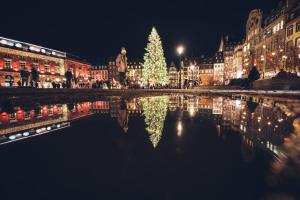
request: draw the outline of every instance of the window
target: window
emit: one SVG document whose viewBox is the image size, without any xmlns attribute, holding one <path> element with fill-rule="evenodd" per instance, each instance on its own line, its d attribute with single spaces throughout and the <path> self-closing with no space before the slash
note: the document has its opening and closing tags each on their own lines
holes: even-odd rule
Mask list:
<svg viewBox="0 0 300 200">
<path fill-rule="evenodd" d="M 60 71 L 60 66 L 55 66 L 55 72 L 56 74 L 60 74 L 61 70 Z"/>
<path fill-rule="evenodd" d="M 287 36 L 291 36 L 293 33 L 293 25 L 292 25 L 288 27 L 287 30 Z"/>
<path fill-rule="evenodd" d="M 296 47 L 299 48 L 300 48 L 300 37 L 296 39 Z"/>
<path fill-rule="evenodd" d="M 298 23 L 297 21 L 296 28 L 296 32 L 299 32 L 300 30 L 300 20 Z"/>
<path fill-rule="evenodd" d="M 45 73 L 50 73 L 50 66 L 49 65 L 45 65 Z"/>
<path fill-rule="evenodd" d="M 5 60 L 4 67 L 6 69 L 12 69 L 12 64 L 11 60 Z"/>
</svg>

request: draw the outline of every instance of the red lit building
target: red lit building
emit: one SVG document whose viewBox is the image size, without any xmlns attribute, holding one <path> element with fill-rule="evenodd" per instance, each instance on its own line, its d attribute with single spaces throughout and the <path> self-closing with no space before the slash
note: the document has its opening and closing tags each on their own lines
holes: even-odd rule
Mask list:
<svg viewBox="0 0 300 200">
<path fill-rule="evenodd" d="M 61 83 L 63 82 L 65 70 L 64 65 L 64 60 L 66 56 L 66 53 L 35 45 L 14 40 L 0 37 L 0 86 L 10 86 L 10 82 L 13 86 L 17 86 L 18 81 L 20 81 L 20 70 L 25 69 L 29 72 L 31 72 L 32 68 L 36 68 L 39 72 L 40 76 L 39 77 L 39 87 L 46 88 L 52 87 L 51 83 L 54 82 Z"/>
<path fill-rule="evenodd" d="M 90 74 L 89 70 L 91 65 L 85 60 L 84 60 L 77 56 L 69 54 L 66 55 L 65 64 L 65 71 L 68 71 L 66 70 L 71 69 L 73 76 L 73 77 L 77 79 L 78 83 L 89 84 Z"/>
</svg>

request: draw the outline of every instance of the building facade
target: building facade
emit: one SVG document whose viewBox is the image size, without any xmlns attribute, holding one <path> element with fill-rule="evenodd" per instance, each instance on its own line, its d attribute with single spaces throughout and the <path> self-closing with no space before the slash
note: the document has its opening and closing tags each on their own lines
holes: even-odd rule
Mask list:
<svg viewBox="0 0 300 200">
<path fill-rule="evenodd" d="M 293 5 L 288 11 L 287 17 L 286 32 L 286 67 L 289 71 L 294 72 L 298 74 L 299 77 L 300 73 L 300 3 L 297 5 Z"/>
<path fill-rule="evenodd" d="M 52 87 L 52 82 L 62 83 L 64 81 L 65 65 L 64 60 L 66 57 L 66 53 L 35 45 L 6 38 L 0 37 L 0 82 L 1 86 L 18 86 L 18 82 L 21 80 L 20 71 L 23 69 L 30 73 L 33 68 L 37 69 L 39 73 L 39 87 L 46 88 Z M 29 81 L 30 83 L 30 76 Z"/>
<path fill-rule="evenodd" d="M 229 37 L 227 36 L 226 35 L 223 49 L 224 65 L 224 84 L 226 85 L 230 83 L 230 80 L 235 78 L 236 70 L 233 65 L 234 54 L 234 50 L 236 43 L 229 41 Z"/>
<path fill-rule="evenodd" d="M 223 53 L 224 52 L 220 51 L 215 54 L 214 58 L 213 69 L 214 67 L 213 74 L 213 85 L 223 85 L 224 83 L 224 60 Z"/>
<path fill-rule="evenodd" d="M 94 83 L 96 81 L 100 81 L 102 82 L 107 81 L 109 80 L 108 75 L 108 67 L 104 65 L 100 66 L 91 66 L 90 69 L 90 75 L 91 79 Z"/>
<path fill-rule="evenodd" d="M 297 71 L 293 63 L 297 55 L 292 56 L 291 51 L 295 47 L 296 43 L 297 34 L 294 34 L 297 25 L 296 14 L 298 12 L 296 7 L 299 5 L 299 1 L 293 0 L 287 0 L 285 4 L 281 2 L 276 9 L 273 9 L 270 14 L 264 16 L 262 11 L 258 9 L 252 10 L 249 15 L 246 27 L 246 38 L 243 49 L 244 54 L 243 65 L 244 74 L 248 74 L 252 67 L 252 66 L 256 66 L 261 75 L 261 79 L 268 79 L 273 77 L 282 69 L 293 72 Z"/>
<path fill-rule="evenodd" d="M 205 56 L 201 56 L 199 62 L 199 71 L 200 85 L 206 86 L 210 85 L 213 85 L 214 77 L 214 65 L 213 58 Z"/>
<path fill-rule="evenodd" d="M 65 71 L 69 70 L 70 69 L 72 73 L 74 78 L 76 78 L 79 84 L 88 84 L 90 80 L 90 72 L 89 70 L 91 65 L 89 63 L 82 59 L 76 56 L 69 54 L 67 54 L 67 56 L 65 60 Z"/>
<path fill-rule="evenodd" d="M 119 79 L 118 73 L 118 69 L 116 65 L 116 62 L 114 58 L 110 58 L 108 64 L 108 77 L 109 81 L 114 82 L 118 81 Z"/>
<path fill-rule="evenodd" d="M 243 45 L 239 44 L 240 45 L 236 45 L 234 49 L 233 60 L 233 73 L 234 73 L 233 77 L 236 78 L 242 78 L 243 72 Z"/>
<path fill-rule="evenodd" d="M 128 66 L 126 76 L 127 81 L 132 85 L 139 85 L 141 84 L 142 72 L 142 61 L 138 60 L 129 60 L 128 62 Z"/>
<path fill-rule="evenodd" d="M 171 88 L 175 88 L 179 87 L 179 72 L 177 70 L 176 66 L 174 62 L 172 62 L 169 69 L 168 68 L 169 84 Z"/>
</svg>

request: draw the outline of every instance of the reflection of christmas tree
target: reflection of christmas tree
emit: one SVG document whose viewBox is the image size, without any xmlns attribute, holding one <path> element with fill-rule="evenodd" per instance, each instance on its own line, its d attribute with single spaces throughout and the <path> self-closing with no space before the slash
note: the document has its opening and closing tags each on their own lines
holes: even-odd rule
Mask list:
<svg viewBox="0 0 300 200">
<path fill-rule="evenodd" d="M 164 123 L 167 113 L 167 109 L 169 98 L 170 97 L 164 96 L 160 96 L 158 97 L 147 97 L 141 98 L 142 105 L 143 105 L 145 120 L 147 127 L 146 129 L 150 136 L 150 140 L 155 148 L 160 140 L 163 131 Z"/>
</svg>

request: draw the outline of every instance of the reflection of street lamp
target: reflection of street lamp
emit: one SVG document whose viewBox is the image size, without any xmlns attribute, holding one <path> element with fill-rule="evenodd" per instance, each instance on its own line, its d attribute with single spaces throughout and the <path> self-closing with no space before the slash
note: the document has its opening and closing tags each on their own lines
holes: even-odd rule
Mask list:
<svg viewBox="0 0 300 200">
<path fill-rule="evenodd" d="M 179 46 L 178 46 L 176 50 L 178 55 L 179 55 L 180 61 L 179 77 L 179 86 L 180 90 L 182 86 L 182 79 L 181 75 L 182 71 L 181 72 L 183 65 L 182 58 L 183 52 L 184 54 L 185 48 L 181 45 Z"/>
<path fill-rule="evenodd" d="M 183 131 L 182 123 L 180 120 L 177 125 L 177 135 L 180 136 L 182 135 L 182 129 Z"/>
</svg>

